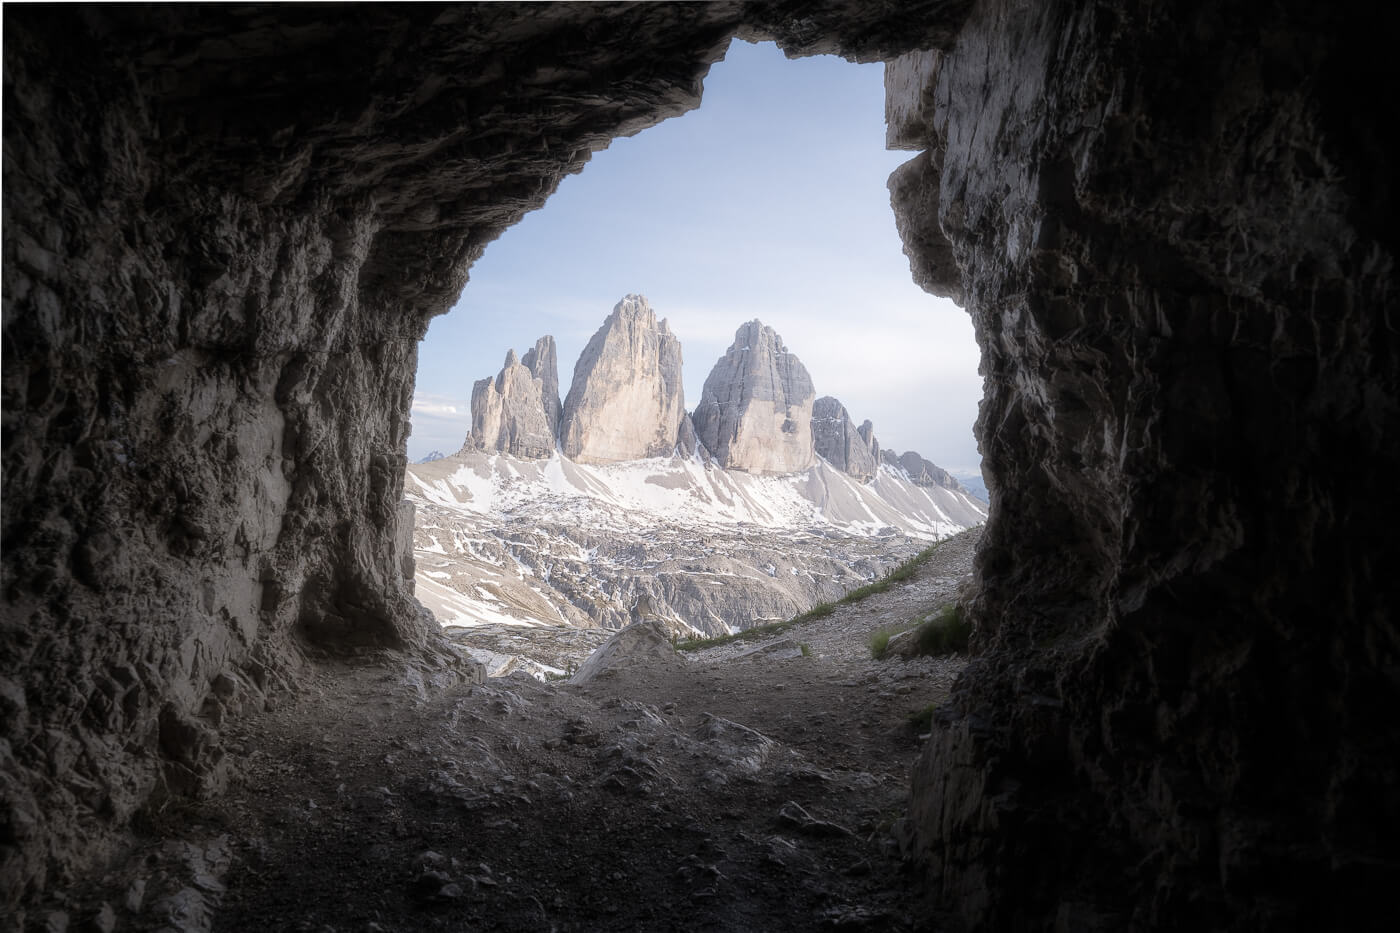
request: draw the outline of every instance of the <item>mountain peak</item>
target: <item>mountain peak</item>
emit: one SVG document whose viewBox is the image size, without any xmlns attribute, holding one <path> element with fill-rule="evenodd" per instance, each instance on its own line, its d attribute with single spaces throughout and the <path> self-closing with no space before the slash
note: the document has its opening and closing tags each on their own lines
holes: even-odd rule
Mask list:
<svg viewBox="0 0 1400 933">
<path fill-rule="evenodd" d="M 700 404 L 692 415 L 698 438 L 723 467 L 755 473 L 789 473 L 809 468 L 815 460 L 811 423 L 815 393 L 810 376 L 798 358 L 787 351 L 779 334 L 756 318 L 740 326 L 727 353 L 717 361 L 704 385 Z"/>
<path fill-rule="evenodd" d="M 570 458 L 582 462 L 612 462 L 668 455 L 675 449 L 680 426 L 685 413 L 681 376 L 682 360 L 680 343 L 663 319 L 660 323 L 645 296 L 630 294 L 623 298 L 589 341 L 575 367 L 572 384 L 564 403 L 559 436 L 561 451 Z"/>
<path fill-rule="evenodd" d="M 486 378 L 474 383 L 471 402 L 472 427 L 466 445 L 479 449 L 505 452 L 524 459 L 543 459 L 553 455 L 559 415 L 558 383 L 552 336 L 544 336 L 526 354 L 523 364 L 512 349 L 507 351 L 502 370 L 494 379 Z"/>
</svg>

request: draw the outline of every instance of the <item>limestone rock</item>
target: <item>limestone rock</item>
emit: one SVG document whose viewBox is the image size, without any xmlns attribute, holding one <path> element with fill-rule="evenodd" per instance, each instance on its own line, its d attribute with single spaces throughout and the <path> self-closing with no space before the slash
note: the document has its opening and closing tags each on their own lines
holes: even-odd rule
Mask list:
<svg viewBox="0 0 1400 933">
<path fill-rule="evenodd" d="M 845 407 L 835 397 L 825 396 L 814 402 L 811 424 L 815 453 L 825 459 L 835 467 L 864 482 L 872 480 L 880 463 L 871 453 L 869 442 L 853 424 Z M 873 428 L 867 420 L 863 426 L 868 434 Z"/>
<path fill-rule="evenodd" d="M 628 295 L 617 304 L 600 329 L 593 335 L 575 366 L 572 384 L 563 406 L 559 447 L 566 456 L 579 462 L 605 463 L 669 455 L 675 450 L 685 412 L 682 379 L 682 347 L 664 319 L 660 322 L 644 296 Z"/>
<path fill-rule="evenodd" d="M 939 487 L 971 495 L 968 491 L 958 480 L 945 470 L 930 462 L 914 451 L 907 451 L 900 455 L 896 455 L 893 450 L 885 450 L 881 452 L 882 462 L 905 472 L 915 485 L 927 487 Z"/>
<path fill-rule="evenodd" d="M 682 663 L 672 645 L 669 633 L 662 622 L 654 619 L 646 619 L 631 624 L 617 632 L 592 653 L 571 677 L 569 683 L 575 685 L 586 684 L 609 672 L 628 666 L 674 663 Z"/>
<path fill-rule="evenodd" d="M 692 416 L 698 438 L 722 467 L 753 473 L 789 473 L 806 469 L 815 462 L 811 422 L 815 393 L 810 376 L 798 358 L 786 349 L 779 334 L 756 319 L 740 326 L 729 350 L 716 363 L 704 385 L 701 401 Z"/>
<path fill-rule="evenodd" d="M 700 441 L 696 433 L 692 416 L 688 412 L 682 419 L 678 432 L 676 448 L 678 453 L 684 457 L 699 456 L 703 461 L 708 462 L 712 459 L 710 453 Z"/>
<path fill-rule="evenodd" d="M 881 462 L 881 451 L 877 440 L 873 433 L 873 425 L 871 421 L 867 419 L 857 428 L 857 432 L 862 441 L 865 445 L 872 458 L 877 464 Z"/>
<path fill-rule="evenodd" d="M 555 346 L 552 336 L 545 335 L 520 361 L 513 350 L 508 351 L 502 370 L 494 379 L 484 379 L 475 383 L 471 399 L 472 423 L 469 443 L 474 449 L 504 452 L 523 459 L 546 459 L 554 454 L 560 406 Z"/>
</svg>

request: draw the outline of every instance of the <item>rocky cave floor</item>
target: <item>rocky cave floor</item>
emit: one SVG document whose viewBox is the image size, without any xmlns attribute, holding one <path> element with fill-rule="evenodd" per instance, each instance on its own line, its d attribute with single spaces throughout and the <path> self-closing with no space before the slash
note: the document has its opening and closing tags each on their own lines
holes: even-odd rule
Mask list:
<svg viewBox="0 0 1400 933">
<path fill-rule="evenodd" d="M 478 685 L 435 689 L 412 667 L 347 662 L 322 663 L 294 701 L 241 723 L 226 736 L 236 771 L 227 794 L 210 802 L 171 804 L 144 825 L 144 840 L 122 866 L 89 889 L 72 891 L 61 913 L 78 929 L 372 931 L 461 930 L 916 930 L 939 925 L 920 901 L 920 881 L 901 862 L 895 837 L 921 735 L 911 716 L 946 700 L 962 659 L 871 660 L 870 631 L 912 619 L 954 600 L 968 574 L 979 528 L 944 543 L 911 581 L 761 642 L 736 642 L 671 658 L 637 658 L 582 686 L 539 682 L 519 672 Z"/>
</svg>

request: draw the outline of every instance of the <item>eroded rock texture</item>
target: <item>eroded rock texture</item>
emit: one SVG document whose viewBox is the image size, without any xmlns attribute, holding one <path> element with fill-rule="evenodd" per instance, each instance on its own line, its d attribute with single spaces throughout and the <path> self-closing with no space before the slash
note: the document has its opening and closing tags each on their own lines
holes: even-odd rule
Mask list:
<svg viewBox="0 0 1400 933">
<path fill-rule="evenodd" d="M 571 388 L 564 402 L 560 434 L 560 449 L 567 457 L 582 463 L 606 463 L 670 455 L 675 451 L 682 422 L 685 417 L 681 344 L 664 319 L 659 321 L 644 296 L 630 294 L 620 301 L 586 346 L 575 366 Z"/>
<path fill-rule="evenodd" d="M 811 423 L 815 394 L 811 378 L 802 362 L 787 349 L 778 333 L 756 319 L 740 326 L 728 351 L 715 364 L 703 386 L 701 400 L 692 416 L 697 437 L 723 468 L 755 473 L 787 473 L 805 470 L 815 462 Z"/>
<path fill-rule="evenodd" d="M 966 301 L 983 350 L 987 392 L 978 428 L 996 503 L 979 562 L 977 660 L 915 775 L 912 845 L 930 861 L 930 885 L 974 928 L 1358 928 L 1396 884 L 1397 584 L 1376 543 L 1390 541 L 1393 477 L 1400 474 L 1400 340 L 1394 325 L 1394 151 L 1378 113 L 1394 98 L 1394 13 L 1371 4 L 962 2 L 357 6 L 354 17 L 316 7 L 6 7 L 4 37 L 3 636 L 0 640 L 0 901 L 12 906 L 108 855 L 111 831 L 161 794 L 214 792 L 225 764 L 218 724 L 296 677 L 306 645 L 402 646 L 421 658 L 441 643 L 411 599 L 400 489 L 416 339 L 453 300 L 484 246 L 609 140 L 695 105 L 701 77 L 732 34 L 775 37 L 789 50 L 898 60 L 890 71 L 890 141 L 920 152 L 890 183 L 915 280 Z"/>
<path fill-rule="evenodd" d="M 554 454 L 561 408 L 558 392 L 557 355 L 553 338 L 546 334 L 519 360 L 513 350 L 508 351 L 503 367 L 496 377 L 480 380 L 474 384 L 471 401 L 472 423 L 468 444 L 477 449 L 505 452 L 522 459 L 546 459 Z"/>
<path fill-rule="evenodd" d="M 972 605 L 981 659 L 963 679 L 956 713 L 945 717 L 914 776 L 914 823 L 935 884 L 975 927 L 1077 929 L 1347 929 L 1363 927 L 1397 877 L 1398 763 L 1396 586 L 1376 543 L 1393 535 L 1392 477 L 1400 474 L 1400 333 L 1395 327 L 1392 153 L 1353 87 L 1393 89 L 1366 15 L 1303 4 L 1251 4 L 1249 13 L 1212 4 L 1149 2 L 1124 8 L 1066 3 L 980 2 L 951 50 L 904 57 L 887 71 L 891 141 L 923 151 L 891 178 L 892 198 L 916 279 L 935 292 L 963 296 L 976 324 L 987 385 L 977 430 L 996 504 L 978 560 L 980 591 Z"/>
<path fill-rule="evenodd" d="M 163 793 L 216 791 L 225 762 L 216 733 L 221 719 L 295 679 L 306 646 L 397 646 L 427 658 L 442 641 L 412 600 L 411 557 L 401 551 L 413 510 L 399 507 L 417 339 L 458 296 L 470 265 L 489 242 L 610 141 L 697 105 L 701 78 L 735 32 L 780 37 L 795 50 L 844 51 L 870 59 L 947 42 L 967 3 L 926 3 L 912 22 L 852 2 L 803 13 L 798 3 L 463 5 L 338 9 L 243 6 L 6 8 L 4 30 L 3 632 L 0 638 L 0 910 L 54 886 L 109 852 L 110 832 Z"/>
<path fill-rule="evenodd" d="M 811 425 L 815 453 L 825 459 L 835 467 L 866 483 L 873 478 L 880 462 L 872 452 L 870 444 L 854 425 L 845 407 L 834 397 L 826 396 L 816 400 L 813 405 Z M 867 420 L 863 425 L 869 435 L 874 429 Z"/>
<path fill-rule="evenodd" d="M 893 450 L 882 450 L 880 456 L 882 461 L 907 473 L 911 481 L 916 485 L 928 487 L 939 486 L 961 492 L 968 492 L 951 474 L 924 458 L 916 452 L 909 451 L 896 455 Z"/>
</svg>

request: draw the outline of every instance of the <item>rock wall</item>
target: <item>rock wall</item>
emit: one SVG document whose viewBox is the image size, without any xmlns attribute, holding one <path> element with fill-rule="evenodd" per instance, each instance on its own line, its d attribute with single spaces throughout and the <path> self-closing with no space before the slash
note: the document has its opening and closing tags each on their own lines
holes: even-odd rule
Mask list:
<svg viewBox="0 0 1400 933">
<path fill-rule="evenodd" d="M 732 346 L 716 363 L 703 386 L 701 402 L 691 415 L 698 439 L 723 468 L 755 473 L 786 473 L 804 470 L 815 462 L 811 423 L 815 392 L 809 374 L 798 358 L 787 350 L 779 334 L 756 319 L 739 327 Z"/>
<path fill-rule="evenodd" d="M 477 381 L 474 385 L 471 400 L 472 428 L 467 443 L 476 449 L 505 452 L 522 459 L 546 459 L 554 454 L 560 413 L 555 345 L 552 336 L 543 336 L 521 361 L 512 350 L 508 351 L 503 367 L 496 377 Z"/>
<path fill-rule="evenodd" d="M 977 430 L 996 504 L 978 556 L 979 593 L 971 604 L 980 659 L 963 679 L 957 708 L 944 714 L 915 774 L 910 846 L 927 858 L 929 883 L 977 929 L 1367 929 L 1399 875 L 1390 841 L 1399 816 L 1396 587 L 1374 543 L 1390 537 L 1393 476 L 1400 475 L 1400 332 L 1395 327 L 1392 149 L 1352 87 L 1386 100 L 1396 83 L 1367 16 L 1334 7 L 1147 2 L 1126 7 L 989 0 L 978 5 L 952 49 L 903 57 L 887 69 L 891 142 L 921 152 L 891 178 L 892 199 L 916 279 L 934 292 L 963 297 L 975 322 L 987 382 Z"/>
<path fill-rule="evenodd" d="M 620 301 L 586 346 L 576 364 L 571 387 L 564 403 L 560 434 L 560 449 L 567 457 L 582 463 L 606 463 L 669 455 L 675 451 L 685 413 L 680 342 L 664 320 L 659 321 L 644 296 L 630 294 Z"/>
<path fill-rule="evenodd" d="M 610 140 L 697 105 L 701 78 L 738 24 L 739 7 L 473 7 L 358 8 L 355 16 L 308 8 L 145 6 L 5 9 L 4 45 L 3 553 L 0 574 L 0 913 L 109 855 L 113 831 L 169 793 L 214 793 L 230 763 L 217 738 L 221 722 L 296 681 L 306 648 L 401 647 L 423 660 L 446 651 L 414 601 L 401 498 L 417 339 L 460 292 L 469 265 L 492 240 Z"/>
<path fill-rule="evenodd" d="M 811 422 L 814 452 L 825 459 L 835 467 L 866 483 L 873 478 L 880 462 L 872 453 L 869 442 L 854 425 L 843 405 L 835 397 L 825 396 L 814 401 Z M 864 425 L 868 436 L 874 430 L 868 420 Z"/>
<path fill-rule="evenodd" d="M 791 52 L 894 60 L 890 70 L 890 140 L 921 153 L 891 178 L 892 198 L 916 282 L 966 301 L 981 344 L 987 393 L 977 427 L 996 504 L 979 560 L 977 660 L 917 772 L 909 844 L 929 862 L 929 885 L 974 928 L 1362 928 L 1396 884 L 1396 582 L 1383 556 L 1399 454 L 1400 340 L 1394 326 L 1394 150 L 1377 109 L 1397 97 L 1390 53 L 1396 13 L 1370 4 L 1143 2 L 1130 5 L 932 0 L 923 3 L 361 6 L 353 17 L 313 6 L 7 7 L 4 28 L 3 518 L 0 522 L 0 905 L 29 900 L 111 854 L 112 831 L 165 793 L 214 793 L 230 761 L 217 742 L 220 722 L 296 680 L 306 646 L 400 646 L 427 657 L 441 641 L 420 621 L 405 571 L 401 474 L 416 342 L 489 242 L 609 141 L 695 105 L 701 77 L 732 34 L 775 37 Z"/>
</svg>

